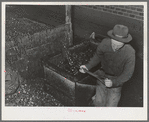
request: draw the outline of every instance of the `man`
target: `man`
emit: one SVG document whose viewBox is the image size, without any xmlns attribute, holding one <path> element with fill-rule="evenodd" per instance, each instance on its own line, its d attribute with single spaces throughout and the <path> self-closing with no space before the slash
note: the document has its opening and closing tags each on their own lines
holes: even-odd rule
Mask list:
<svg viewBox="0 0 149 122">
<path fill-rule="evenodd" d="M 126 44 L 132 40 L 132 36 L 128 33 L 128 27 L 123 25 L 115 25 L 114 28 L 107 33 L 110 38 L 106 38 L 102 40 L 102 41 L 98 46 L 96 52 L 89 62 L 85 65 L 80 66 L 80 70 L 81 74 L 86 72 L 82 69 L 84 68 L 87 70 L 89 70 L 94 67 L 98 64 L 101 63 L 102 68 L 97 71 L 96 73 L 100 79 L 101 78 L 102 78 L 105 84 L 106 85 L 104 85 L 97 80 L 96 93 L 94 97 L 92 98 L 93 100 L 93 104 L 96 106 L 104 106 L 115 107 L 117 106 L 121 96 L 121 91 L 123 84 L 131 78 L 134 71 L 135 63 L 135 50 L 128 44 Z"/>
</svg>

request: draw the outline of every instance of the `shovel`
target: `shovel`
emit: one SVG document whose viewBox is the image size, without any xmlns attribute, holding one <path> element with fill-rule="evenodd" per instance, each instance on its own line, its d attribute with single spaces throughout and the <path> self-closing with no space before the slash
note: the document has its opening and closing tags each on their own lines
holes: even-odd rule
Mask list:
<svg viewBox="0 0 149 122">
<path fill-rule="evenodd" d="M 98 76 L 93 73 L 89 71 L 84 68 L 83 69 L 85 72 L 86 73 L 97 79 L 104 85 L 105 85 L 104 81 L 98 77 Z"/>
</svg>

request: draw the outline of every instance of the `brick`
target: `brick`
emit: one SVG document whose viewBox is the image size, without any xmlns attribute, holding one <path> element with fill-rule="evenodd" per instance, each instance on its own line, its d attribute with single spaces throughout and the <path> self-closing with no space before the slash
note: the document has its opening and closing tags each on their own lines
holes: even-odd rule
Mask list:
<svg viewBox="0 0 149 122">
<path fill-rule="evenodd" d="M 133 18 L 136 16 L 132 14 L 128 15 Z"/>
<path fill-rule="evenodd" d="M 141 16 L 145 15 L 143 13 L 139 13 L 140 17 Z"/>
<path fill-rule="evenodd" d="M 134 5 L 130 5 L 130 7 L 135 7 L 136 8 L 138 6 Z"/>
<path fill-rule="evenodd" d="M 132 13 L 132 11 L 131 10 L 127 10 L 127 13 Z"/>
<path fill-rule="evenodd" d="M 136 7 L 140 8 L 144 8 L 144 6 L 142 5 L 136 5 Z"/>
<path fill-rule="evenodd" d="M 107 10 L 108 12 L 112 12 L 112 10 Z"/>
<path fill-rule="evenodd" d="M 120 8 L 124 8 L 126 6 L 122 5 L 119 5 Z"/>
<path fill-rule="evenodd" d="M 139 8 L 143 8 L 143 5 L 134 5 L 134 7 Z"/>
<path fill-rule="evenodd" d="M 131 7 L 131 10 L 136 10 L 136 8 L 135 7 Z"/>
<path fill-rule="evenodd" d="M 110 6 L 105 6 L 105 8 L 110 9 L 114 9 L 114 7 Z"/>
<path fill-rule="evenodd" d="M 130 6 L 125 6 L 126 9 L 130 9 Z"/>
<path fill-rule="evenodd" d="M 116 10 L 119 10 L 117 11 L 122 10 L 120 8 L 116 8 Z"/>
<path fill-rule="evenodd" d="M 122 12 L 126 12 L 126 9 L 121 9 Z"/>
<path fill-rule="evenodd" d="M 105 6 L 105 8 L 110 8 L 110 6 Z"/>
<path fill-rule="evenodd" d="M 113 11 L 114 14 L 117 14 L 117 11 Z"/>
<path fill-rule="evenodd" d="M 143 12 L 143 9 L 141 8 L 137 8 L 137 11 L 142 12 Z"/>
<path fill-rule="evenodd" d="M 111 9 L 115 9 L 115 7 L 111 6 L 110 7 Z"/>
<path fill-rule="evenodd" d="M 135 15 L 139 15 L 139 13 L 135 11 L 131 12 Z"/>
<path fill-rule="evenodd" d="M 115 8 L 117 6 L 114 5 L 112 5 L 110 6 Z"/>
<path fill-rule="evenodd" d="M 128 13 L 124 13 L 124 16 L 129 16 L 129 14 Z"/>
<path fill-rule="evenodd" d="M 96 4 L 97 8 L 101 8 L 99 7 L 101 6 L 97 5 Z"/>
<path fill-rule="evenodd" d="M 122 12 L 118 12 L 119 15 L 123 15 L 123 13 Z"/>
<path fill-rule="evenodd" d="M 103 11 L 107 11 L 108 10 L 104 8 Z"/>
</svg>

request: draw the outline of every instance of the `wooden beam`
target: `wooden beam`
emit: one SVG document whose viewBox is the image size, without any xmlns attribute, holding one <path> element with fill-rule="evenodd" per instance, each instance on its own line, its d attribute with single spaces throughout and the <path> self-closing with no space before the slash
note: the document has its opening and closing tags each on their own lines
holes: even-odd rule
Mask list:
<svg viewBox="0 0 149 122">
<path fill-rule="evenodd" d="M 69 46 L 72 46 L 73 44 L 73 33 L 72 28 L 71 15 L 71 5 L 66 5 L 65 9 L 66 11 L 65 10 L 66 14 L 65 12 L 66 17 L 65 21 L 67 22 L 65 23 L 70 25 L 70 30 L 68 32 Z"/>
</svg>

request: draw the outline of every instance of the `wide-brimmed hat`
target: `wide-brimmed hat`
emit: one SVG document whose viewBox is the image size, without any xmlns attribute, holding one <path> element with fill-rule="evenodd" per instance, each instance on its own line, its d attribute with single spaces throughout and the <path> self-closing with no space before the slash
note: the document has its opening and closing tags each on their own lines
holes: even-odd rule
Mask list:
<svg viewBox="0 0 149 122">
<path fill-rule="evenodd" d="M 117 25 L 114 26 L 113 30 L 108 31 L 107 34 L 112 38 L 120 42 L 127 43 L 131 41 L 132 40 L 132 36 L 129 34 L 129 30 L 127 26 L 117 24 Z"/>
</svg>

